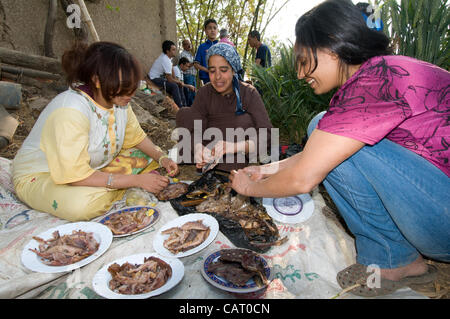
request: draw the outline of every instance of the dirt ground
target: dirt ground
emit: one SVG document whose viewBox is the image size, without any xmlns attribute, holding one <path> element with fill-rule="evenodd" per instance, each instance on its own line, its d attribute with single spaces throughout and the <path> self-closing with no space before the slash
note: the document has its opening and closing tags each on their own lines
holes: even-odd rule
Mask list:
<svg viewBox="0 0 450 319">
<path fill-rule="evenodd" d="M 13 142 L 5 149 L 0 152 L 0 156 L 9 159 L 13 159 L 23 142 L 30 132 L 34 124 L 40 113 L 38 109 L 31 107 L 35 101 L 41 99 L 46 100 L 50 100 L 59 93 L 60 89 L 49 87 L 40 88 L 29 86 L 22 86 L 23 100 L 20 109 L 13 111 L 9 110 L 10 113 L 19 120 L 19 126 L 14 136 Z M 411 286 L 411 288 L 433 299 L 450 299 L 450 264 L 446 263 L 442 263 L 427 259 L 426 262 L 436 266 L 439 270 L 438 277 L 435 282 L 425 285 L 421 285 Z M 174 144 L 170 139 L 170 134 L 174 127 L 174 117 L 168 112 L 163 112 L 155 117 L 157 121 L 157 125 L 141 124 L 143 128 L 155 144 L 166 150 L 172 148 Z M 351 235 L 339 214 L 337 209 L 324 187 L 320 184 L 319 189 L 327 205 L 323 210 L 324 215 L 328 218 L 332 219 L 337 225 Z M 180 165 L 180 174 L 178 178 L 184 180 L 196 180 L 199 176 L 194 165 Z M 137 100 L 142 105 L 143 101 Z M 164 102 L 160 104 L 164 106 Z"/>
</svg>

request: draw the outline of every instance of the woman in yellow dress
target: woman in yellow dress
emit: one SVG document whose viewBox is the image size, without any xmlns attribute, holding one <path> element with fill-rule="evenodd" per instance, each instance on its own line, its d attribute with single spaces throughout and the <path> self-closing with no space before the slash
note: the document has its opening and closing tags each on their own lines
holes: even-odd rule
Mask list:
<svg viewBox="0 0 450 319">
<path fill-rule="evenodd" d="M 137 187 L 156 194 L 169 184 L 169 178 L 150 172 L 160 166 L 164 167 L 171 177 L 178 173 L 178 166 L 158 147 L 150 140 L 140 126 L 129 103 L 137 88 L 143 73 L 136 59 L 125 49 L 119 45 L 107 42 L 97 42 L 88 47 L 83 44 L 76 44 L 62 56 L 62 66 L 67 75 L 69 89 L 55 97 L 45 108 L 13 161 L 13 181 L 18 198 L 34 209 L 71 221 L 89 220 L 105 213 L 115 201 L 120 200 L 128 188 Z"/>
</svg>

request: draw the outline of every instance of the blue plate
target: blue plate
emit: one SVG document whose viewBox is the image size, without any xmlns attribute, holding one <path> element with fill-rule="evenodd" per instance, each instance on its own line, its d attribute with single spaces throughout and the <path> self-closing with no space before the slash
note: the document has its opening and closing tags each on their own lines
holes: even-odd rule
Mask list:
<svg viewBox="0 0 450 319">
<path fill-rule="evenodd" d="M 152 226 L 159 220 L 160 216 L 160 215 L 159 211 L 152 207 L 148 206 L 130 206 L 132 207 L 128 207 L 118 210 L 114 211 L 110 213 L 100 220 L 99 222 L 103 224 L 112 218 L 113 215 L 119 214 L 123 214 L 132 213 L 140 210 L 141 209 L 146 209 L 153 210 L 154 212 L 152 216 L 152 218 L 149 223 L 142 228 L 133 232 L 117 235 L 113 234 L 114 237 L 123 237 L 133 235 L 137 233 L 141 232 L 148 228 Z"/>
<path fill-rule="evenodd" d="M 252 278 L 243 286 L 238 286 L 228 281 L 222 277 L 218 276 L 211 272 L 208 272 L 208 266 L 218 260 L 221 254 L 221 251 L 217 251 L 206 258 L 204 262 L 202 267 L 201 272 L 206 281 L 218 288 L 229 292 L 238 293 L 249 293 L 258 291 L 265 288 L 265 286 L 260 288 Z M 264 270 L 265 274 L 270 282 L 271 270 L 266 260 L 259 254 L 256 258 L 262 262 L 264 266 Z"/>
</svg>

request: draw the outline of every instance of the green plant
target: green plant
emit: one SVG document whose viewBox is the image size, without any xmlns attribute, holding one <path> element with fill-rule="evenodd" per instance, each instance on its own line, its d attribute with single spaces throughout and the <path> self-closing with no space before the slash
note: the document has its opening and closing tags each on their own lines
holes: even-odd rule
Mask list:
<svg viewBox="0 0 450 319">
<path fill-rule="evenodd" d="M 120 7 L 118 6 L 114 6 L 110 5 L 107 1 L 106 6 L 106 8 L 111 11 L 115 11 L 118 12 L 120 11 Z"/>
<path fill-rule="evenodd" d="M 450 33 L 450 14 L 449 5 L 447 0 L 401 0 L 400 4 L 395 0 L 387 0 L 381 6 L 383 19 L 385 22 L 385 32 L 392 40 L 395 54 L 413 57 L 434 64 L 443 68 L 449 71 L 450 65 L 450 49 L 449 45 Z"/>
<path fill-rule="evenodd" d="M 447 0 L 401 0 L 399 5 L 398 0 L 374 0 L 375 4 L 381 8 L 382 16 L 385 25 L 384 32 L 391 38 L 395 54 L 410 56 L 436 65 L 448 70 L 450 66 L 450 12 Z M 297 77 L 292 46 L 282 45 L 279 54 L 280 58 L 272 68 L 264 69 L 252 64 L 251 69 L 251 76 L 262 93 L 262 97 L 273 126 L 280 128 L 280 136 L 283 142 L 293 142 L 300 143 L 306 132 L 307 127 L 311 119 L 318 113 L 327 109 L 329 102 L 336 90 L 320 96 L 315 95 L 310 87 L 303 81 L 299 81 Z"/>
<path fill-rule="evenodd" d="M 280 129 L 280 137 L 282 142 L 293 143 L 300 143 L 305 135 L 310 120 L 318 113 L 327 109 L 328 105 L 333 93 L 321 95 L 315 95 L 312 89 L 303 81 L 298 80 L 293 54 L 293 50 L 292 46 L 282 45 L 279 53 L 280 57 L 279 62 L 270 68 L 265 69 L 255 65 L 251 65 L 251 76 L 262 93 L 262 98 L 267 110 L 273 126 Z"/>
</svg>

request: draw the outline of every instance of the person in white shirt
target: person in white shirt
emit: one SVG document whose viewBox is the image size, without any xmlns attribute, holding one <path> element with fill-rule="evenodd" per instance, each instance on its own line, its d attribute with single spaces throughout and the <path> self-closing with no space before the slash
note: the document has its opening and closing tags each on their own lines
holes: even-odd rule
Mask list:
<svg viewBox="0 0 450 319">
<path fill-rule="evenodd" d="M 163 53 L 156 59 L 151 68 L 149 72 L 149 77 L 152 82 L 159 87 L 163 89 L 173 97 L 174 101 L 178 107 L 183 107 L 182 98 L 182 91 L 184 83 L 176 78 L 173 73 L 173 65 L 171 60 L 176 56 L 177 49 L 173 41 L 167 40 L 163 42 L 162 47 Z"/>
</svg>

